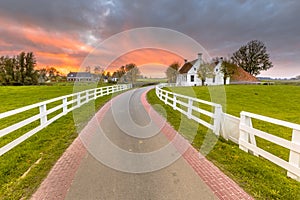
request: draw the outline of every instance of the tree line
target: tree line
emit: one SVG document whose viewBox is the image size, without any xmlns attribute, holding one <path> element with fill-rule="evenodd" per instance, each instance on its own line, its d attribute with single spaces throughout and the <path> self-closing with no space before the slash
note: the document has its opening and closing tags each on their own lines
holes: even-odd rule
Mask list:
<svg viewBox="0 0 300 200">
<path fill-rule="evenodd" d="M 39 69 L 35 69 L 37 62 L 35 56 L 33 52 L 22 52 L 16 56 L 0 56 L 0 85 L 33 85 L 42 84 L 48 81 L 55 82 L 62 81 L 66 79 L 66 77 L 61 75 L 59 71 L 53 67 L 46 67 Z M 137 79 L 141 76 L 138 68 L 135 63 L 130 63 L 122 66 L 112 73 L 106 72 L 102 68 L 98 66 L 94 67 L 94 74 L 100 77 L 99 80 L 116 78 L 118 81 L 135 83 Z M 86 72 L 90 72 L 92 67 L 86 67 Z"/>
<path fill-rule="evenodd" d="M 58 70 L 53 67 L 48 67 L 36 70 L 36 60 L 35 56 L 33 52 L 21 52 L 19 55 L 10 57 L 8 56 L 0 56 L 0 85 L 35 85 L 43 83 L 47 81 L 58 81 L 63 79 Z"/>
<path fill-rule="evenodd" d="M 2 56 L 1 58 L 0 56 L 0 84 L 5 85 L 28 85 L 37 84 L 38 82 L 38 74 L 36 70 L 34 69 L 36 64 L 36 60 L 34 54 L 31 52 L 26 53 L 22 51 L 19 55 L 11 57 L 6 56 L 6 57 Z"/>
<path fill-rule="evenodd" d="M 111 76 L 112 78 L 116 78 L 121 82 L 126 82 L 135 83 L 138 77 L 139 79 L 140 75 L 140 71 L 136 64 L 132 63 L 128 64 L 124 65 L 126 66 L 121 66 L 120 68 L 113 72 Z"/>
</svg>

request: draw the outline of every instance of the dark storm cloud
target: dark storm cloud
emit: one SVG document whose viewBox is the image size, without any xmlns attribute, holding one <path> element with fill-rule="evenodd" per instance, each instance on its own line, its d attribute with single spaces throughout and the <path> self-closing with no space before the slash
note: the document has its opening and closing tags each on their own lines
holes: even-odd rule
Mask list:
<svg viewBox="0 0 300 200">
<path fill-rule="evenodd" d="M 100 14 L 104 11 L 105 7 L 99 1 L 83 0 L 85 1 L 63 0 L 50 0 L 52 1 L 44 0 L 2 0 L 0 3 L 0 17 L 7 17 L 13 19 L 21 24 L 24 23 L 26 24 L 31 23 L 38 26 L 51 30 L 70 31 L 76 31 L 95 26 L 95 20 L 99 19 Z"/>
<path fill-rule="evenodd" d="M 115 2 L 117 12 L 114 12 L 105 19 L 105 27 L 110 27 L 102 32 L 106 37 L 123 29 L 145 26 L 157 26 L 174 29 L 184 33 L 195 39 L 200 43 L 213 55 L 225 56 L 232 53 L 242 45 L 253 39 L 257 39 L 261 40 L 265 43 L 273 61 L 275 66 L 286 67 L 285 71 L 290 71 L 289 76 L 293 76 L 293 73 L 300 73 L 300 53 L 299 49 L 300 45 L 300 28 L 299 24 L 300 16 L 300 2 L 296 0 L 292 1 L 267 0 L 261 1 L 234 0 L 220 1 L 216 0 L 204 1 L 199 0 L 191 1 L 170 0 L 168 1 L 141 1 L 121 0 Z M 284 63 L 290 63 L 285 66 Z M 280 75 L 279 71 L 276 75 Z"/>
<path fill-rule="evenodd" d="M 160 26 L 177 30 L 189 35 L 209 48 L 226 48 L 230 47 L 237 48 L 242 44 L 252 39 L 260 39 L 270 44 L 273 48 L 285 46 L 286 42 L 291 44 L 294 48 L 299 43 L 300 35 L 300 26 L 297 25 L 300 18 L 300 2 L 296 1 L 278 1 L 274 0 L 270 1 L 266 0 L 262 1 L 239 1 L 235 0 L 219 1 L 214 0 L 206 1 L 183 1 L 179 0 L 159 1 L 143 1 L 121 0 L 115 2 L 116 6 L 116 12 L 112 12 L 105 20 L 106 29 L 103 32 L 105 36 L 109 36 L 126 28 L 131 28 L 145 26 Z"/>
<path fill-rule="evenodd" d="M 12 20 L 14 23 L 30 25 L 52 32 L 62 32 L 70 34 L 70 37 L 79 39 L 86 43 L 92 44 L 107 38 L 113 34 L 129 29 L 133 28 L 149 26 L 169 28 L 185 33 L 195 39 L 201 44 L 213 55 L 221 55 L 225 56 L 234 51 L 244 44 L 251 40 L 256 39 L 262 40 L 266 45 L 275 64 L 279 64 L 283 62 L 290 62 L 289 67 L 293 66 L 294 71 L 300 71 L 298 64 L 300 61 L 299 49 L 300 45 L 300 28 L 299 24 L 300 16 L 300 2 L 296 0 L 285 1 L 275 0 L 254 1 L 240 0 L 226 0 L 222 1 L 216 0 L 189 0 L 185 1 L 179 0 L 113 0 L 109 1 L 99 0 L 54 0 L 50 1 L 40 0 L 0 0 L 0 18 Z"/>
</svg>

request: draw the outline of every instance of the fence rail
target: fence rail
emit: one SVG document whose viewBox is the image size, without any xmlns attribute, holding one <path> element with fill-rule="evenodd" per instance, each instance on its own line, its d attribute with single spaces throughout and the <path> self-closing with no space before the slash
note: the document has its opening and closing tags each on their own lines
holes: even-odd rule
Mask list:
<svg viewBox="0 0 300 200">
<path fill-rule="evenodd" d="M 221 105 L 190 97 L 175 93 L 162 89 L 164 87 L 171 87 L 175 85 L 159 84 L 161 85 L 156 86 L 156 94 L 160 100 L 161 100 L 166 104 L 172 106 L 174 110 L 178 110 L 189 118 L 194 120 L 203 125 L 211 129 L 216 135 L 220 135 L 226 139 L 229 139 L 238 144 L 240 149 L 247 152 L 251 151 L 256 156 L 260 156 L 270 161 L 287 170 L 287 176 L 299 181 L 300 181 L 300 125 L 252 113 L 243 111 L 240 114 L 240 118 L 222 112 L 222 108 Z M 252 126 L 252 118 L 265 122 L 286 127 L 292 130 L 292 137 L 291 141 L 279 137 L 257 129 Z M 256 137 L 258 137 L 290 150 L 288 162 L 260 148 L 256 144 Z M 215 123 L 211 124 L 198 118 L 197 116 L 192 115 L 192 111 L 196 111 L 212 118 Z M 201 109 L 193 105 L 193 102 L 202 103 L 214 107 L 214 113 Z M 177 100 L 178 97 L 188 100 L 187 103 Z M 188 109 L 186 111 L 176 105 L 178 104 Z"/>
<path fill-rule="evenodd" d="M 159 84 L 161 85 L 156 86 L 156 94 L 160 100 L 164 101 L 164 103 L 170 106 L 175 110 L 177 110 L 188 117 L 190 119 L 192 119 L 197 122 L 212 130 L 216 135 L 220 135 L 221 119 L 222 109 L 221 105 L 203 100 L 183 95 L 164 90 L 162 88 L 169 85 L 163 84 Z M 211 106 L 212 107 L 214 112 L 210 112 L 208 111 L 195 106 L 194 102 Z M 213 122 L 213 124 L 210 123 L 202 119 L 198 116 L 193 115 L 193 111 L 197 112 L 197 113 L 205 115 L 211 118 Z M 187 103 L 180 100 L 178 99 L 184 99 L 188 102 Z M 186 110 L 183 109 L 186 108 Z"/>
<path fill-rule="evenodd" d="M 247 152 L 252 151 L 254 155 L 263 157 L 274 163 L 287 170 L 287 175 L 292 178 L 300 181 L 300 125 L 272 118 L 251 113 L 242 111 L 240 115 L 241 115 L 240 122 L 240 127 L 239 125 L 240 130 L 239 145 L 241 149 Z M 269 123 L 275 124 L 292 129 L 292 140 L 290 141 L 257 129 L 252 126 L 252 120 L 253 118 Z M 288 162 L 260 148 L 256 146 L 256 141 L 255 137 L 258 137 L 283 147 L 290 150 L 289 158 Z"/>
<path fill-rule="evenodd" d="M 9 134 L 33 122 L 38 120 L 40 121 L 39 125 L 34 128 L 11 142 L 0 148 L 0 156 L 4 154 L 18 145 L 50 124 L 58 119 L 63 116 L 84 104 L 88 103 L 89 101 L 94 100 L 100 97 L 131 88 L 131 84 L 125 85 L 116 85 L 110 86 L 91 89 L 76 93 L 55 98 L 27 106 L 13 110 L 2 113 L 0 113 L 0 120 L 27 111 L 35 109 L 39 110 L 38 114 L 36 114 L 14 124 L 0 130 L 0 138 Z M 47 105 L 60 101 L 60 104 L 54 107 L 47 109 Z M 50 119 L 48 119 L 48 115 L 55 112 L 61 110 L 63 111 L 54 116 Z"/>
</svg>

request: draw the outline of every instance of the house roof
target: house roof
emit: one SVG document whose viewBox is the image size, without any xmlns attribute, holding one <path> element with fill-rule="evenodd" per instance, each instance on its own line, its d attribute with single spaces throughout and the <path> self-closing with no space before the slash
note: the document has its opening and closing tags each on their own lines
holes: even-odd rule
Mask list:
<svg viewBox="0 0 300 200">
<path fill-rule="evenodd" d="M 244 69 L 240 67 L 236 67 L 236 72 L 232 75 L 230 79 L 232 80 L 230 81 L 237 82 L 244 82 L 242 81 L 250 82 L 254 82 L 258 81 L 258 79 L 244 70 Z"/>
<path fill-rule="evenodd" d="M 80 78 L 84 77 L 88 77 L 88 78 L 92 77 L 92 74 L 89 72 L 71 72 L 69 73 L 68 73 L 67 77 L 80 77 Z"/>
<path fill-rule="evenodd" d="M 189 62 L 187 62 L 179 69 L 179 73 L 182 74 L 186 73 L 192 68 L 195 63 L 196 63 L 197 59 L 194 60 Z"/>
</svg>

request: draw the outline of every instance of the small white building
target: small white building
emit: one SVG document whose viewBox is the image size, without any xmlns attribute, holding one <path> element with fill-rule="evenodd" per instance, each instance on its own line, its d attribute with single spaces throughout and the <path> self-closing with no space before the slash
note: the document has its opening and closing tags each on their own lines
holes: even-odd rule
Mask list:
<svg viewBox="0 0 300 200">
<path fill-rule="evenodd" d="M 177 75 L 176 84 L 178 86 L 198 86 L 202 85 L 202 83 L 201 79 L 199 79 L 198 75 L 198 71 L 201 66 L 202 63 L 203 65 L 202 55 L 203 54 L 199 53 L 198 58 L 194 60 L 189 62 L 186 59 L 184 64 L 179 70 L 179 74 Z M 221 69 L 222 63 L 222 59 L 218 59 L 220 60 L 212 66 L 215 67 L 212 69 L 213 73 L 211 78 L 206 78 L 205 82 L 203 83 L 206 85 L 224 85 L 224 74 Z M 229 76 L 226 80 L 226 84 L 229 84 Z"/>
<path fill-rule="evenodd" d="M 79 81 L 86 82 L 99 81 L 99 77 L 94 74 L 92 74 L 89 72 L 71 72 L 67 74 L 67 81 L 72 82 Z"/>
</svg>

